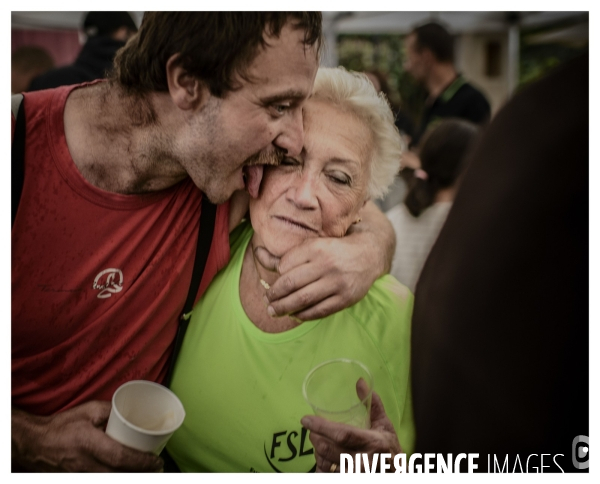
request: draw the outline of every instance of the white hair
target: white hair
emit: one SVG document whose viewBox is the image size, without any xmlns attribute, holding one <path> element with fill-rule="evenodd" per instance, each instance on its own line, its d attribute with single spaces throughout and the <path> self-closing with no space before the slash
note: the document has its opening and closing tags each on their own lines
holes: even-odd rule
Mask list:
<svg viewBox="0 0 600 484">
<path fill-rule="evenodd" d="M 373 152 L 369 167 L 370 177 L 368 187 L 368 195 L 374 199 L 382 198 L 389 190 L 390 186 L 399 170 L 402 151 L 402 141 L 399 133 L 394 123 L 394 116 L 384 93 L 377 93 L 372 83 L 365 74 L 347 71 L 344 67 L 328 68 L 322 67 L 318 70 L 312 94 L 312 98 L 326 101 L 345 109 L 357 116 L 365 125 L 371 133 L 373 141 Z"/>
</svg>

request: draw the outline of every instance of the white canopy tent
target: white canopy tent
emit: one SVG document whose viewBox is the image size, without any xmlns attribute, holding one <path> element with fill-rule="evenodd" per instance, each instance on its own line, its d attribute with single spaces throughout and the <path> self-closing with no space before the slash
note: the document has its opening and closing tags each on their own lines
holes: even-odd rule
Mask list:
<svg viewBox="0 0 600 484">
<path fill-rule="evenodd" d="M 337 33 L 372 34 L 403 34 L 407 33 L 416 26 L 427 21 L 437 21 L 444 24 L 454 33 L 477 32 L 494 32 L 505 31 L 511 25 L 515 23 L 522 28 L 530 28 L 549 24 L 571 18 L 583 16 L 587 12 L 563 12 L 559 11 L 541 12 L 505 12 L 483 11 L 458 11 L 442 12 L 426 11 L 422 12 L 412 11 L 401 12 L 397 11 L 389 12 L 324 12 L 324 17 L 329 20 Z"/>
<path fill-rule="evenodd" d="M 51 11 L 47 12 L 37 11 L 11 11 L 11 24 L 12 28 L 25 29 L 64 29 L 75 30 L 79 29 L 82 23 L 84 16 L 87 12 L 81 11 Z M 143 16 L 143 12 L 129 12 L 139 26 Z"/>
<path fill-rule="evenodd" d="M 324 11 L 323 15 L 324 19 L 324 32 L 327 44 L 331 46 L 336 46 L 336 37 L 341 34 L 406 34 L 419 24 L 433 20 L 443 23 L 454 34 L 494 32 L 506 32 L 508 36 L 508 84 L 510 93 L 516 87 L 519 74 L 518 70 L 519 58 L 519 30 L 549 25 L 565 20 L 570 19 L 586 22 L 589 17 L 588 12 L 573 11 L 523 12 L 464 11 L 438 12 L 429 11 L 351 12 Z M 11 16 L 12 28 L 45 29 L 79 29 L 85 12 L 70 11 L 66 12 L 26 12 L 12 11 Z M 324 65 L 337 65 L 337 54 L 335 48 L 325 49 L 326 56 L 323 60 Z M 130 12 L 139 25 L 144 12 Z M 578 35 L 582 36 L 580 28 Z"/>
<path fill-rule="evenodd" d="M 414 26 L 429 20 L 437 20 L 445 24 L 456 33 L 475 31 L 501 31 L 506 30 L 508 24 L 515 20 L 523 28 L 545 25 L 566 19 L 584 16 L 587 12 L 560 11 L 540 12 L 495 12 L 489 11 L 469 12 L 465 11 L 437 12 L 430 11 L 420 12 L 413 11 L 371 12 L 341 12 L 323 11 L 324 20 L 331 23 L 336 33 L 388 34 L 409 32 Z M 81 11 L 11 11 L 12 28 L 49 28 L 78 29 L 86 12 Z M 139 25 L 144 12 L 130 12 Z"/>
<path fill-rule="evenodd" d="M 415 27 L 430 20 L 442 23 L 454 34 L 497 32 L 506 32 L 508 36 L 508 90 L 512 93 L 517 86 L 519 75 L 519 35 L 521 30 L 551 25 L 567 20 L 586 22 L 589 18 L 588 12 L 573 11 L 525 12 L 464 11 L 439 12 L 429 11 L 409 11 L 404 12 L 390 11 L 386 12 L 324 12 L 324 29 L 328 45 L 335 45 L 336 37 L 341 34 L 363 34 L 367 35 L 388 34 L 407 34 Z M 323 64 L 327 65 L 337 65 L 336 50 L 329 48 Z M 581 30 L 572 35 L 581 35 Z"/>
</svg>

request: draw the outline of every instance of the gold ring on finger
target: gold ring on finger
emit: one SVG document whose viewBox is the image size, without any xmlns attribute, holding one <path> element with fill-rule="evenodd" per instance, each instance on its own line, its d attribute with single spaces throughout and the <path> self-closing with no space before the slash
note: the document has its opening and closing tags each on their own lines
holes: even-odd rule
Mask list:
<svg viewBox="0 0 600 484">
<path fill-rule="evenodd" d="M 332 463 L 329 470 L 331 473 L 335 472 L 337 468 L 337 464 L 336 463 Z"/>
</svg>

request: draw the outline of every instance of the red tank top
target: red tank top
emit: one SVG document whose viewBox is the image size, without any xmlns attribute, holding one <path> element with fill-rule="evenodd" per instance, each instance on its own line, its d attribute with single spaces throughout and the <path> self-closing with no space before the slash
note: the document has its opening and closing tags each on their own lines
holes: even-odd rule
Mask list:
<svg viewBox="0 0 600 484">
<path fill-rule="evenodd" d="M 135 379 L 160 381 L 164 378 L 179 315 L 188 292 L 196 246 L 202 193 L 189 179 L 161 192 L 147 195 L 124 195 L 106 192 L 91 185 L 80 174 L 70 155 L 64 132 L 63 113 L 67 97 L 76 85 L 25 94 L 26 125 L 25 178 L 22 196 L 12 233 L 12 405 L 35 414 L 48 415 L 94 399 L 110 400 L 115 389 L 124 382 Z M 228 203 L 218 207 L 214 237 L 198 296 L 202 294 L 216 273 L 229 259 L 228 228 Z"/>
</svg>

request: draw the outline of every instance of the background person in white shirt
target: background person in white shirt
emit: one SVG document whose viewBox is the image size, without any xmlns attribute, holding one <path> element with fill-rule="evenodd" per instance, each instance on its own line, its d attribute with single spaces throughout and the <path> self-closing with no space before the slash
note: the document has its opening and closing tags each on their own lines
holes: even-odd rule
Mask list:
<svg viewBox="0 0 600 484">
<path fill-rule="evenodd" d="M 462 163 L 478 133 L 478 127 L 474 124 L 460 119 L 450 119 L 442 121 L 428 132 L 424 140 L 421 152 L 422 167 L 414 171 L 414 176 L 409 185 L 409 190 L 403 203 L 395 206 L 386 213 L 394 228 L 397 240 L 391 274 L 414 292 L 418 278 L 424 263 L 445 221 L 453 201 L 459 177 L 462 171 Z"/>
</svg>

